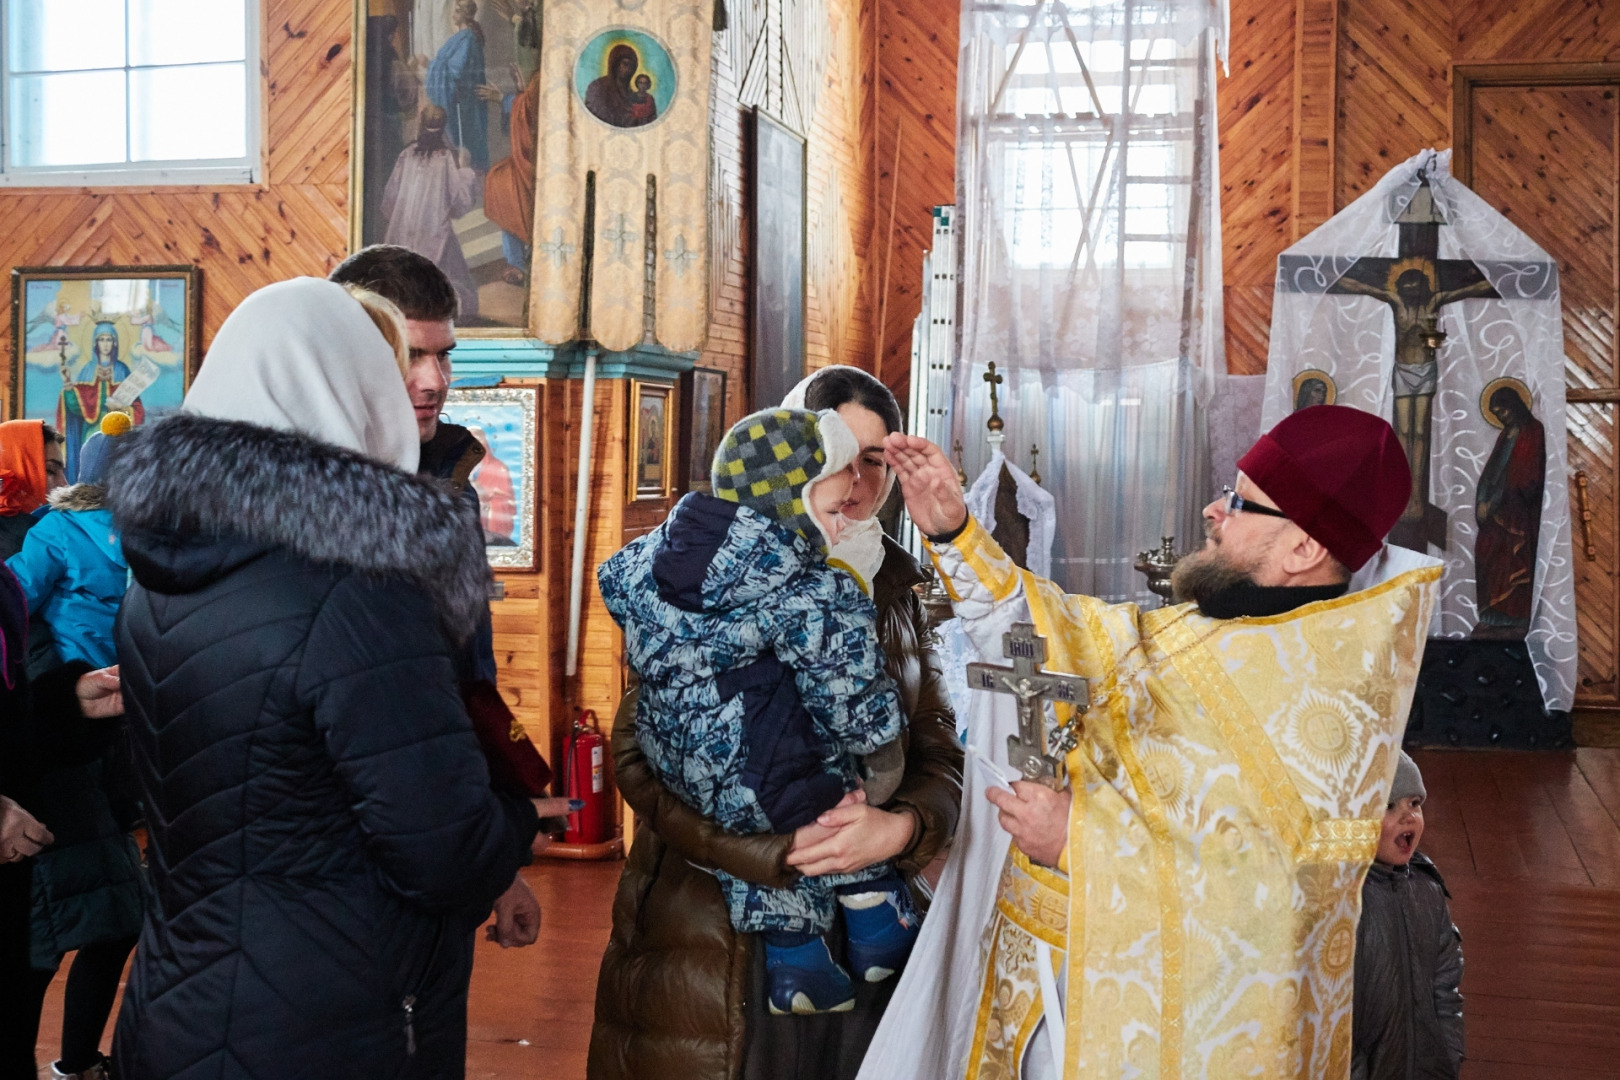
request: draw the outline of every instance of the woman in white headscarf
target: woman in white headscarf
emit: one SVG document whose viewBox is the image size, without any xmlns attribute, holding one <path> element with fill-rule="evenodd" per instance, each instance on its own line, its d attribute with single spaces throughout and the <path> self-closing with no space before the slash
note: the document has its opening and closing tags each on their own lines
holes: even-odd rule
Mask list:
<svg viewBox="0 0 1620 1080">
<path fill-rule="evenodd" d="M 222 325 L 179 415 L 137 430 L 113 461 L 109 495 L 134 580 L 119 621 L 118 641 L 136 776 L 150 839 L 148 858 L 156 902 L 147 913 L 117 1032 L 114 1057 L 127 1080 L 194 1075 L 459 1077 L 463 1073 L 473 931 L 513 879 L 538 826 L 531 804 L 496 794 L 457 690 L 451 653 L 472 631 L 487 594 L 484 554 L 461 502 L 414 474 L 420 438 L 404 379 L 404 334 L 397 309 L 323 280 L 302 278 L 254 293 Z"/>
<path fill-rule="evenodd" d="M 921 872 L 950 845 L 960 803 L 963 754 L 924 613 L 913 587 L 925 580 L 913 557 L 884 533 L 876 517 L 894 487 L 881 447 L 886 434 L 903 429 L 898 404 L 883 383 L 858 368 L 839 366 L 822 369 L 799 384 L 782 403 L 786 407 L 836 410 L 861 445 L 855 484 L 843 509 L 847 525 L 828 560 L 851 572 L 874 599 L 888 673 L 899 687 L 907 722 L 904 770 L 898 791 L 881 807 L 850 800 L 792 835 L 732 836 L 688 808 L 654 777 L 635 742 L 635 692 L 622 701 L 612 729 L 617 786 L 636 814 L 637 830 L 615 904 L 613 933 L 601 967 L 588 1068 L 589 1080 L 659 1080 L 667 1075 L 702 1080 L 845 1080 L 855 1075 L 898 979 L 859 985 L 853 1011 L 812 1016 L 770 1016 L 766 1004 L 763 952 L 748 935 L 733 933 L 718 885 L 701 867 L 716 867 L 761 885 L 783 887 L 798 876 L 853 871 L 889 858 L 912 880 L 920 910 L 927 902 Z"/>
</svg>

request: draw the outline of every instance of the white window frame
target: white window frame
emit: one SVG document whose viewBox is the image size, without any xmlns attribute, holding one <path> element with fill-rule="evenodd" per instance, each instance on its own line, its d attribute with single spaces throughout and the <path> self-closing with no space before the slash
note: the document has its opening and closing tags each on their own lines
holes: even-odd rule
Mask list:
<svg viewBox="0 0 1620 1080">
<path fill-rule="evenodd" d="M 263 103 L 264 93 L 261 54 L 263 38 L 261 0 L 244 0 L 245 36 L 244 68 L 246 81 L 245 154 L 242 158 L 128 162 L 94 165 L 12 167 L 8 164 L 11 141 L 10 116 L 9 20 L 6 9 L 10 0 L 0 0 L 0 188 L 45 187 L 130 187 L 259 185 L 264 174 L 263 149 Z"/>
</svg>

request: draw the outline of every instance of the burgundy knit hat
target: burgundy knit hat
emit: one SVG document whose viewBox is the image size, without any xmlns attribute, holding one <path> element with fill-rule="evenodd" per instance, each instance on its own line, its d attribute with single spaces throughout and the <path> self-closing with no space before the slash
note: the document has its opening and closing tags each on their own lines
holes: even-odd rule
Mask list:
<svg viewBox="0 0 1620 1080">
<path fill-rule="evenodd" d="M 1320 405 L 1301 410 L 1284 418 L 1259 440 L 1238 463 L 1239 469 L 1295 523 L 1353 572 L 1374 556 L 1408 503 L 1412 485 L 1411 471 L 1394 431 L 1384 419 L 1348 406 Z"/>
</svg>

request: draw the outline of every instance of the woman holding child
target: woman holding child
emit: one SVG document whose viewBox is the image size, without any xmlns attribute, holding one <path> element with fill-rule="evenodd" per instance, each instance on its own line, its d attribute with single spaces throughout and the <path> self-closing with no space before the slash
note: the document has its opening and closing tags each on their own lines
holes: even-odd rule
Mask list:
<svg viewBox="0 0 1620 1080">
<path fill-rule="evenodd" d="M 857 369 L 834 366 L 809 377 L 783 404 L 815 413 L 832 409 L 853 434 L 858 447 L 851 485 L 827 562 L 849 573 L 872 598 L 887 678 L 893 682 L 904 719 L 904 766 L 897 791 L 879 808 L 857 793 L 794 832 L 736 835 L 691 808 L 659 779 L 636 738 L 636 690 L 626 695 L 615 721 L 613 738 L 618 787 L 637 815 L 637 835 L 614 904 L 614 930 L 601 968 L 588 1072 L 592 1080 L 635 1080 L 673 1075 L 703 1080 L 854 1077 L 898 979 L 867 982 L 856 976 L 853 1008 L 813 1015 L 773 1015 L 761 934 L 734 932 L 721 883 L 711 870 L 765 889 L 791 889 L 804 877 L 863 875 L 884 862 L 913 884 L 950 843 L 959 809 L 962 754 L 915 586 L 924 579 L 914 559 L 883 533 L 875 517 L 894 484 L 881 452 L 882 438 L 903 426 L 895 399 L 879 381 Z"/>
</svg>

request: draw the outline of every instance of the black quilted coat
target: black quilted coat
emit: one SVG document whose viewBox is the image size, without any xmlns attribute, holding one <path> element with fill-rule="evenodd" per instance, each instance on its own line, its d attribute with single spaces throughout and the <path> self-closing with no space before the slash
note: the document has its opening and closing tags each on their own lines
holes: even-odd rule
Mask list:
<svg viewBox="0 0 1620 1080">
<path fill-rule="evenodd" d="M 473 931 L 516 873 L 537 828 L 531 804 L 497 797 L 456 690 L 449 642 L 470 634 L 488 590 L 483 552 L 460 504 L 436 485 L 307 438 L 230 422 L 181 415 L 131 435 L 112 476 L 111 498 L 135 580 L 119 619 L 119 653 L 138 780 L 150 832 L 149 863 L 156 901 L 146 920 L 117 1028 L 115 1056 L 123 1080 L 246 1077 L 462 1077 Z"/>
</svg>

